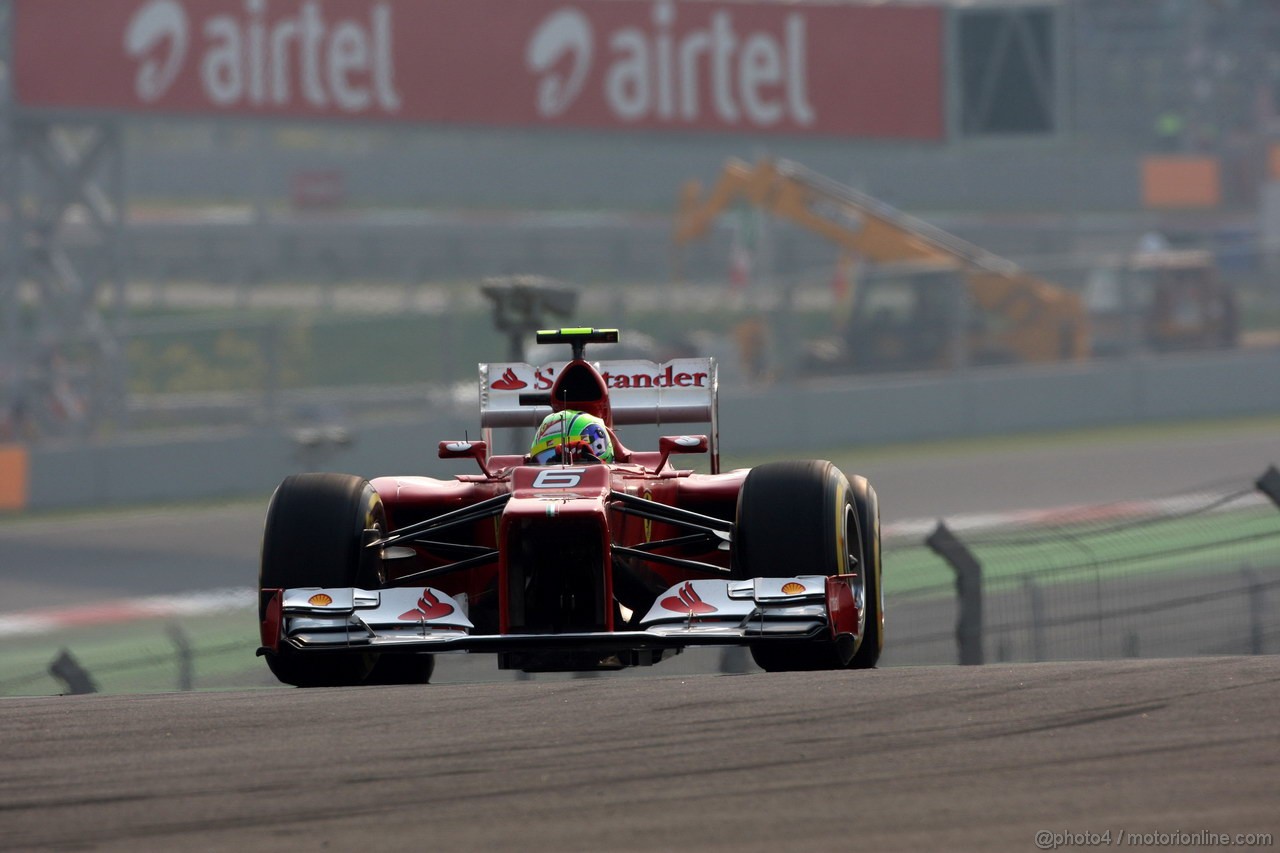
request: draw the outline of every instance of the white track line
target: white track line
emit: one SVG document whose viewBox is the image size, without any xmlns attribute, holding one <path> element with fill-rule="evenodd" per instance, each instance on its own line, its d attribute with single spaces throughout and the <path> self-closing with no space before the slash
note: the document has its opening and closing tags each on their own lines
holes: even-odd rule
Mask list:
<svg viewBox="0 0 1280 853">
<path fill-rule="evenodd" d="M 27 636 L 69 628 L 129 622 L 143 619 L 206 614 L 251 609 L 255 602 L 255 591 L 250 588 L 224 588 L 177 595 L 151 596 L 133 599 L 120 599 L 62 608 L 41 609 L 0 616 L 0 636 Z"/>
<path fill-rule="evenodd" d="M 1144 516 L 1171 516 L 1207 506 L 1227 496 L 1221 493 L 1196 493 L 1155 500 L 1120 502 L 1105 504 L 1090 504 L 996 513 L 965 514 L 946 517 L 946 526 L 954 531 L 978 531 L 1006 527 L 1041 527 L 1057 525 L 1092 523 Z M 932 532 L 943 518 L 906 520 L 882 526 L 882 538 L 893 539 L 927 535 Z M 1263 495 L 1255 492 L 1239 496 L 1221 507 L 1220 511 L 1267 504 L 1269 500 Z"/>
</svg>

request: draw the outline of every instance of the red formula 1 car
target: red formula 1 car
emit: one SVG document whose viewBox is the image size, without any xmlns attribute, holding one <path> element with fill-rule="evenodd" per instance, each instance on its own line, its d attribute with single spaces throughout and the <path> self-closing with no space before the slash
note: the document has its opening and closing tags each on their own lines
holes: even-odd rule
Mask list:
<svg viewBox="0 0 1280 853">
<path fill-rule="evenodd" d="M 427 682 L 436 652 L 494 652 L 500 668 L 530 671 L 598 670 L 652 664 L 693 645 L 746 645 L 764 670 L 864 668 L 876 665 L 884 639 L 878 502 L 870 483 L 823 461 L 780 462 L 721 473 L 716 443 L 717 377 L 713 359 L 682 358 L 659 365 L 644 361 L 592 363 L 584 358 L 587 344 L 617 341 L 616 330 L 566 329 L 538 333 L 538 342 L 571 344 L 573 360 L 556 368 L 504 363 L 481 365 L 481 421 L 486 441 L 441 441 L 440 457 L 471 460 L 479 470 L 444 480 L 420 476 L 359 477 L 337 474 L 298 474 L 278 486 L 267 513 L 260 573 L 261 652 L 280 681 L 300 686 Z M 708 422 L 711 435 L 662 436 L 655 451 L 630 450 L 620 441 L 614 425 Z M 531 455 L 490 455 L 492 427 L 534 427 L 549 414 L 537 439 L 554 452 Z M 673 456 L 709 452 L 710 474 L 678 469 Z M 573 445 L 569 421 L 599 425 L 597 434 Z"/>
</svg>

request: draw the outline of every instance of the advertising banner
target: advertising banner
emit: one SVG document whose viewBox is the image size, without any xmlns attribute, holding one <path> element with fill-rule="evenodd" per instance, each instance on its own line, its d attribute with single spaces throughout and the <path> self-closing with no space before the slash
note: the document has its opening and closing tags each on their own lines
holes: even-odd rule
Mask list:
<svg viewBox="0 0 1280 853">
<path fill-rule="evenodd" d="M 717 2 L 702 0 L 208 0 L 14 0 L 14 84 L 18 101 L 25 108 L 133 112 L 202 116 L 235 115 L 307 120 L 343 119 L 477 126 L 753 133 L 931 140 L 943 137 L 943 13 L 939 7 L 787 2 Z"/>
</svg>

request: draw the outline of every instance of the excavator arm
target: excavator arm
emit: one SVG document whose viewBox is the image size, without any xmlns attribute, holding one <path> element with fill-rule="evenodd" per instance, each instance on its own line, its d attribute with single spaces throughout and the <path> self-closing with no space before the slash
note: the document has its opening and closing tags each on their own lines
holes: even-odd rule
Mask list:
<svg viewBox="0 0 1280 853">
<path fill-rule="evenodd" d="M 879 264 L 905 262 L 951 266 L 963 261 L 976 266 L 1012 265 L 869 196 L 826 178 L 788 160 L 762 160 L 754 166 L 733 157 L 726 162 L 714 187 L 704 195 L 696 179 L 683 185 L 675 232 L 675 244 L 681 246 L 705 236 L 720 214 L 736 202 L 745 201 L 783 220 L 791 221 L 826 238 L 863 259 Z"/>
<path fill-rule="evenodd" d="M 859 191 L 786 160 L 763 160 L 753 166 L 738 159 L 727 160 L 715 185 L 706 194 L 695 180 L 683 185 L 673 238 L 678 248 L 706 235 L 720 214 L 736 203 L 744 202 L 814 232 L 861 259 L 877 264 L 910 263 L 918 268 L 952 269 L 963 274 L 976 308 L 1003 317 L 1005 344 L 1023 361 L 1053 361 L 1088 357 L 1089 343 L 1085 311 L 1079 296 L 1019 269 L 1013 262 L 995 255 Z"/>
</svg>

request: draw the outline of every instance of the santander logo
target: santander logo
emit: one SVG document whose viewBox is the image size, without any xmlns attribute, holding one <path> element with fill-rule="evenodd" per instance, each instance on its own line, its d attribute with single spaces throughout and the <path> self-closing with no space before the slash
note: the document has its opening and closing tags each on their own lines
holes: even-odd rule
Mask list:
<svg viewBox="0 0 1280 853">
<path fill-rule="evenodd" d="M 688 365 L 690 369 L 681 369 L 674 364 L 652 365 L 649 370 L 626 372 L 604 362 L 600 375 L 609 390 L 667 388 L 708 388 L 710 373 L 706 370 L 695 370 L 693 364 Z M 489 388 L 493 391 L 511 392 L 530 387 L 529 383 L 517 373 L 516 368 L 520 368 L 522 372 L 530 370 L 528 365 L 506 366 L 499 378 L 490 381 Z M 545 391 L 553 387 L 559 368 L 554 366 L 532 368 L 531 384 L 534 390 Z"/>
<path fill-rule="evenodd" d="M 537 105 L 539 116 L 552 119 L 568 110 L 590 81 L 600 85 L 604 102 L 615 117 L 625 122 L 656 121 L 671 125 L 692 124 L 713 120 L 722 124 L 768 127 L 788 122 L 801 126 L 813 125 L 816 117 L 808 92 L 806 19 L 800 11 L 787 14 L 778 33 L 766 31 L 740 32 L 729 8 L 713 10 L 705 27 L 680 26 L 674 0 L 656 0 L 652 6 L 648 28 L 622 27 L 598 35 L 587 15 L 574 8 L 560 8 L 542 21 L 527 44 L 526 69 L 538 76 Z M 590 75 L 599 43 L 601 58 L 599 73 Z"/>
<path fill-rule="evenodd" d="M 528 387 L 526 382 L 522 381 L 516 374 L 513 368 L 508 367 L 499 379 L 494 381 L 491 386 L 493 389 L 506 391 L 519 390 Z"/>
<path fill-rule="evenodd" d="M 313 0 L 300 3 L 295 15 L 270 15 L 267 0 L 244 0 L 241 14 L 216 14 L 192 21 L 190 8 L 174 0 L 150 0 L 139 7 L 125 27 L 123 47 L 127 56 L 139 63 L 133 86 L 139 100 L 151 104 L 167 95 L 185 72 L 197 74 L 200 90 L 209 103 L 221 107 L 251 107 L 333 109 L 350 114 L 374 113 L 397 114 L 403 102 L 395 82 L 392 34 L 394 26 L 390 3 L 377 1 L 368 7 L 368 19 L 325 17 L 325 13 L 342 7 Z M 188 66 L 188 54 L 196 61 Z"/>
<path fill-rule="evenodd" d="M 440 601 L 429 588 L 424 590 L 417 603 L 416 608 L 405 612 L 396 618 L 402 621 L 418 621 L 438 619 L 448 615 L 454 612 L 454 608 L 450 603 Z"/>
<path fill-rule="evenodd" d="M 690 582 L 686 582 L 677 590 L 677 595 L 664 598 L 661 602 L 661 606 L 665 609 L 679 613 L 687 613 L 693 615 L 701 615 L 717 612 L 716 607 L 703 601 L 696 590 Z"/>
</svg>

